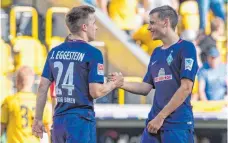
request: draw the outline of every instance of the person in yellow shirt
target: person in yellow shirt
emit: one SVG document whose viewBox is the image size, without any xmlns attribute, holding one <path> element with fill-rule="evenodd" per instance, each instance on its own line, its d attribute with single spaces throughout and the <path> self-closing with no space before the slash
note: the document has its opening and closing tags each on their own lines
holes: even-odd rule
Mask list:
<svg viewBox="0 0 228 143">
<path fill-rule="evenodd" d="M 136 42 L 137 43 L 141 46 L 142 49 L 150 55 L 152 54 L 153 50 L 157 47 L 162 46 L 163 44 L 161 40 L 151 40 L 152 35 L 150 31 L 148 31 L 148 24 L 146 24 L 144 25 L 135 32 L 132 36 L 132 37 Z"/>
<path fill-rule="evenodd" d="M 8 143 L 40 143 L 40 140 L 32 134 L 32 125 L 35 113 L 36 98 L 36 94 L 32 93 L 32 88 L 34 81 L 34 74 L 33 70 L 29 67 L 23 66 L 18 70 L 16 83 L 16 87 L 18 92 L 15 95 L 7 96 L 3 102 L 1 106 L 1 136 L 6 130 L 7 142 Z M 49 126 L 52 120 L 52 116 L 51 112 L 52 111 L 47 108 L 45 110 L 43 121 L 47 131 L 49 130 Z"/>
<path fill-rule="evenodd" d="M 137 6 L 138 4 L 138 0 L 110 0 L 109 7 L 108 5 L 108 10 L 109 16 L 116 25 L 122 30 L 126 31 L 128 34 L 137 27 L 138 23 L 137 21 L 141 22 L 140 18 L 138 19 L 137 13 L 138 15 L 138 10 Z"/>
</svg>

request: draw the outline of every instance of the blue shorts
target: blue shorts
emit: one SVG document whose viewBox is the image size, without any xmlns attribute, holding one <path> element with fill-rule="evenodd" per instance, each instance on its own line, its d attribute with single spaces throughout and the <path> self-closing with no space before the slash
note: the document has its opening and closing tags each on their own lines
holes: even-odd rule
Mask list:
<svg viewBox="0 0 228 143">
<path fill-rule="evenodd" d="M 53 120 L 52 133 L 52 143 L 96 143 L 96 123 L 95 119 L 93 120 L 90 119 L 92 118 L 87 118 L 83 116 L 81 116 L 77 114 L 64 114 L 66 115 L 56 116 L 55 116 Z"/>
<path fill-rule="evenodd" d="M 159 134 L 152 134 L 147 131 L 147 128 L 145 128 L 141 138 L 141 143 L 194 143 L 194 134 L 193 130 L 189 129 L 190 130 L 177 130 L 179 129 L 173 130 L 162 130 L 157 133 Z"/>
</svg>

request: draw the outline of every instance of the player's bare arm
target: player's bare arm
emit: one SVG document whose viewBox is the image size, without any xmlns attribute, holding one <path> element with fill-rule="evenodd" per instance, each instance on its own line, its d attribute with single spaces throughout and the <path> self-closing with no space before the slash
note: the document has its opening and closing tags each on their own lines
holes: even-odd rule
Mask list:
<svg viewBox="0 0 228 143">
<path fill-rule="evenodd" d="M 36 108 L 35 119 L 33 125 L 33 133 L 35 136 L 39 136 L 41 139 L 43 135 L 43 133 L 45 130 L 45 128 L 42 122 L 44 108 L 46 103 L 47 98 L 47 94 L 50 84 L 51 86 L 51 81 L 50 81 L 47 79 L 43 77 L 41 77 L 40 85 L 39 86 L 38 90 L 38 94 L 36 102 Z"/>
<path fill-rule="evenodd" d="M 180 106 L 191 93 L 193 85 L 193 82 L 191 80 L 182 78 L 184 79 L 181 79 L 181 85 L 177 91 L 176 91 L 174 95 L 168 103 L 160 112 L 154 119 L 150 121 L 147 127 L 150 132 L 153 133 L 157 133 L 158 129 L 159 130 L 163 123 L 164 119 L 168 116 Z"/>
<path fill-rule="evenodd" d="M 48 90 L 50 85 L 51 85 L 51 81 L 43 77 L 41 77 L 40 85 L 39 86 L 38 91 L 37 95 L 38 93 L 36 104 L 36 112 L 35 119 L 40 120 L 42 120 L 44 108 L 46 103 Z"/>
<path fill-rule="evenodd" d="M 140 83 L 141 82 L 124 82 L 123 86 L 121 88 L 129 92 L 136 94 L 143 95 L 147 95 L 152 89 L 153 88 L 152 85 L 144 82 Z"/>
<path fill-rule="evenodd" d="M 106 95 L 113 90 L 118 87 L 121 87 L 123 84 L 123 79 L 122 74 L 117 76 L 116 75 L 116 79 L 115 81 L 111 81 L 103 84 L 95 83 L 90 83 L 89 86 L 89 90 L 90 94 L 94 99 L 102 97 Z"/>
<path fill-rule="evenodd" d="M 144 82 L 128 82 L 124 81 L 122 86 L 120 87 L 118 87 L 132 93 L 142 95 L 146 95 L 150 92 L 153 87 L 152 85 Z M 116 73 L 110 73 L 108 77 L 109 82 L 110 81 L 114 81 L 116 80 L 116 76 L 119 74 L 115 72 Z"/>
<path fill-rule="evenodd" d="M 4 132 L 5 134 L 6 128 L 7 125 L 5 123 L 1 123 L 1 136 L 2 136 Z"/>
</svg>

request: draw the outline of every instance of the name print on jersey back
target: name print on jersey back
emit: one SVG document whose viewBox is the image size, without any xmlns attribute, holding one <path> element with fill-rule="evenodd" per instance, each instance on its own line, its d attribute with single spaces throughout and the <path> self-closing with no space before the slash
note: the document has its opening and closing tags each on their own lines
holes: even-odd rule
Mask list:
<svg viewBox="0 0 228 143">
<path fill-rule="evenodd" d="M 75 66 L 73 65 L 78 64 L 73 61 L 76 61 L 82 62 L 85 56 L 85 53 L 68 51 L 53 51 L 51 59 L 52 59 L 56 60 L 55 62 L 54 60 L 54 68 L 57 68 L 58 70 L 56 82 L 56 86 L 57 102 L 70 103 L 76 103 L 74 98 L 70 97 L 72 96 L 72 93 L 75 88 L 73 83 L 74 75 L 74 70 Z M 58 97 L 60 96 L 64 95 L 63 94 L 62 90 L 66 89 L 67 91 L 65 95 L 69 95 L 66 97 Z M 71 61 L 73 62 L 67 63 L 69 62 L 63 62 L 66 60 Z M 64 75 L 63 74 L 63 70 L 66 69 L 66 71 Z M 63 78 L 63 80 L 59 80 Z M 57 61 L 58 60 L 60 60 L 62 61 Z"/>
<path fill-rule="evenodd" d="M 93 99 L 90 95 L 89 90 L 89 83 L 98 82 L 103 84 L 104 74 L 103 61 L 102 54 L 99 50 L 92 46 L 86 43 L 75 41 L 77 42 L 66 42 L 52 49 L 49 53 L 48 59 L 45 65 L 44 71 L 42 76 L 48 78 L 51 82 L 55 81 L 55 89 L 57 102 L 56 109 L 56 114 L 60 114 L 67 110 L 72 113 L 74 108 L 93 108 Z"/>
</svg>

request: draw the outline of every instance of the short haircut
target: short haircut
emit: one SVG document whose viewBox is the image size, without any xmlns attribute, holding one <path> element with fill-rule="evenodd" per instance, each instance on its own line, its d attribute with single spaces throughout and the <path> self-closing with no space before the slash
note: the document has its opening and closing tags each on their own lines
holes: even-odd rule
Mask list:
<svg viewBox="0 0 228 143">
<path fill-rule="evenodd" d="M 159 7 L 155 8 L 150 11 L 149 15 L 156 13 L 158 13 L 158 17 L 163 20 L 166 18 L 170 18 L 168 19 L 170 20 L 172 29 L 176 30 L 174 29 L 176 28 L 178 21 L 178 16 L 175 10 L 171 7 L 167 5 L 166 5 Z"/>
<path fill-rule="evenodd" d="M 80 31 L 80 28 L 82 24 L 87 24 L 88 20 L 89 14 L 91 14 L 95 12 L 95 9 L 92 7 L 85 5 L 81 6 L 80 6 L 72 8 L 67 14 L 65 20 L 67 26 L 69 30 L 72 34 L 76 33 Z"/>
<path fill-rule="evenodd" d="M 20 85 L 24 86 L 28 84 L 33 84 L 29 82 L 32 80 L 30 79 L 33 79 L 35 75 L 35 74 L 32 68 L 28 66 L 23 66 L 19 68 L 17 72 L 17 80 L 19 83 L 17 84 L 22 84 Z"/>
</svg>

